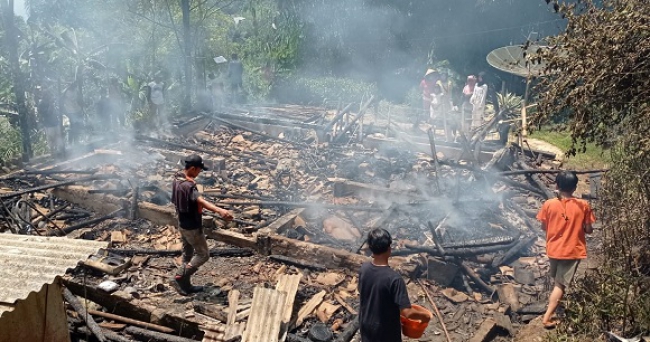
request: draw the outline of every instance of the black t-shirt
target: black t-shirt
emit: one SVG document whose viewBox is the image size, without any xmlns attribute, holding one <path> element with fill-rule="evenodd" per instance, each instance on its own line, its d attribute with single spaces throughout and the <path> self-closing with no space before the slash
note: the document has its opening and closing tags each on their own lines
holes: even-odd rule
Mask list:
<svg viewBox="0 0 650 342">
<path fill-rule="evenodd" d="M 37 108 L 38 114 L 42 121 L 43 127 L 56 127 L 61 125 L 61 121 L 55 111 L 54 104 L 52 100 L 49 96 L 45 96 L 38 102 Z"/>
<path fill-rule="evenodd" d="M 202 215 L 198 203 L 199 193 L 195 183 L 186 179 L 184 174 L 181 172 L 176 175 L 172 187 L 172 202 L 175 206 L 178 217 L 180 229 L 181 228 L 190 230 L 202 228 Z"/>
<path fill-rule="evenodd" d="M 411 307 L 405 283 L 399 274 L 387 266 L 376 266 L 368 262 L 362 265 L 359 276 L 360 310 L 359 317 L 362 342 L 401 342 L 400 310 Z"/>
</svg>

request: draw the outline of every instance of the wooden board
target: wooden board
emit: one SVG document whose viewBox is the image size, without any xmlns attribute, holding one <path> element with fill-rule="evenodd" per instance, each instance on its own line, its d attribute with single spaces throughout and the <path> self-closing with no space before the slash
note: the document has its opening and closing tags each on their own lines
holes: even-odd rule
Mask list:
<svg viewBox="0 0 650 342">
<path fill-rule="evenodd" d="M 339 269 L 345 269 L 351 272 L 357 272 L 363 263 L 371 259 L 361 255 L 351 253 L 343 250 L 292 239 L 277 235 L 270 235 L 271 253 L 275 255 L 282 255 L 302 260 L 317 262 L 321 265 L 328 268 Z"/>
<path fill-rule="evenodd" d="M 227 325 L 231 325 L 235 323 L 237 312 L 238 305 L 240 294 L 239 290 L 234 289 L 229 292 L 228 297 L 229 308 L 227 321 Z M 231 337 L 226 337 L 227 339 Z"/>
<path fill-rule="evenodd" d="M 278 342 L 284 312 L 283 308 L 286 301 L 287 293 L 261 287 L 256 287 L 254 290 L 252 307 L 251 308 L 251 315 L 248 320 L 246 329 L 243 335 L 242 342 Z"/>
<path fill-rule="evenodd" d="M 324 298 L 327 293 L 324 289 L 322 291 L 313 296 L 311 299 L 300 308 L 296 321 L 290 330 L 301 325 L 306 317 L 308 316 L 323 302 Z"/>
<path fill-rule="evenodd" d="M 277 283 L 276 288 L 277 291 L 286 292 L 286 300 L 283 306 L 282 328 L 281 333 L 280 341 L 285 341 L 288 330 L 288 325 L 291 319 L 293 312 L 293 307 L 295 298 L 302 275 L 301 274 L 293 275 L 285 275 L 280 276 Z"/>
</svg>

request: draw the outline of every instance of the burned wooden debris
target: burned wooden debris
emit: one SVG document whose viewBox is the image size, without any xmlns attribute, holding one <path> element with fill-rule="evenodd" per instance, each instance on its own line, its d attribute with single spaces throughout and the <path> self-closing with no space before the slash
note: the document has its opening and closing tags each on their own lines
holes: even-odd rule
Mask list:
<svg viewBox="0 0 650 342">
<path fill-rule="evenodd" d="M 490 125 L 458 143 L 437 141 L 435 128 L 415 134 L 404 134 L 399 118 L 388 123 L 372 110 L 373 98 L 360 105 L 350 105 L 338 111 L 306 116 L 284 109 L 280 118 L 237 112 L 196 117 L 177 127 L 183 134 L 157 137 L 137 136 L 135 141 L 124 142 L 74 160 L 12 174 L 1 179 L 0 201 L 3 218 L 0 229 L 12 232 L 111 241 L 111 246 L 67 277 L 70 329 L 80 337 L 92 333 L 97 340 L 216 341 L 282 341 L 322 340 L 351 341 L 358 330 L 358 303 L 356 271 L 368 259 L 364 236 L 375 226 L 388 229 L 396 242 L 393 266 L 414 280 L 408 283 L 413 302 L 433 308 L 439 324 L 431 324 L 432 341 L 489 340 L 488 335 L 507 334 L 526 321 L 546 295 L 543 246 L 538 225 L 528 215 L 536 212 L 544 199 L 553 196 L 547 175 L 557 172 L 543 154 L 484 140 Z M 181 242 L 176 233 L 174 213 L 170 206 L 170 178 L 190 151 L 203 154 L 210 170 L 197 180 L 204 196 L 237 213 L 230 223 L 205 214 L 204 225 L 213 259 L 197 276 L 207 284 L 206 292 L 192 297 L 180 297 L 167 285 L 171 272 L 180 262 Z M 116 292 L 109 293 L 97 287 L 104 280 L 116 284 Z M 71 293 L 92 304 L 82 312 Z"/>
</svg>

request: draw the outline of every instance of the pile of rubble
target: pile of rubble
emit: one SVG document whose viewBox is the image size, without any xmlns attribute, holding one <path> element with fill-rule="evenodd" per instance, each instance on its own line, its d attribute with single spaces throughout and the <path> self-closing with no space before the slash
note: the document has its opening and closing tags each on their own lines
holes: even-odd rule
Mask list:
<svg viewBox="0 0 650 342">
<path fill-rule="evenodd" d="M 158 136 L 134 134 L 132 139 L 92 147 L 89 153 L 57 163 L 46 161 L 3 176 L 1 198 L 4 223 L 0 228 L 8 232 L 110 241 L 111 247 L 88 260 L 65 279 L 70 331 L 79 340 L 126 341 L 131 338 L 154 341 L 293 341 L 352 341 L 358 329 L 357 270 L 368 258 L 364 238 L 372 227 L 388 228 L 395 240 L 393 266 L 409 279 L 408 287 L 412 302 L 425 306 L 437 314 L 425 334 L 431 341 L 486 341 L 496 334 L 511 335 L 521 326 L 543 312 L 549 288 L 542 233 L 533 218 L 542 201 L 555 195 L 548 189 L 549 176 L 558 171 L 552 155 L 511 144 L 505 146 L 484 139 L 498 121 L 498 115 L 473 136 L 456 143 L 437 142 L 436 130 L 423 123 L 416 132 L 406 132 L 409 125 L 369 111 L 373 98 L 352 114 L 352 105 L 335 112 L 296 106 L 237 109 L 189 118 L 176 124 L 173 134 Z M 205 214 L 204 221 L 213 258 L 197 273 L 196 281 L 208 284 L 206 292 L 190 297 L 179 297 L 168 284 L 170 275 L 180 262 L 181 246 L 170 201 L 172 176 L 180 167 L 180 160 L 189 153 L 201 153 L 211 170 L 197 179 L 204 196 L 235 212 L 236 219 L 229 223 Z"/>
</svg>

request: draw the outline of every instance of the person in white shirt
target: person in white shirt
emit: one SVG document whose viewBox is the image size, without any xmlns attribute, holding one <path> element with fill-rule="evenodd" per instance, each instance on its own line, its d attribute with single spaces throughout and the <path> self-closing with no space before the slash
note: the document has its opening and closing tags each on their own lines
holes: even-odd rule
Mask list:
<svg viewBox="0 0 650 342">
<path fill-rule="evenodd" d="M 150 112 L 156 122 L 160 125 L 163 120 L 164 113 L 163 113 L 165 101 L 165 85 L 160 74 L 158 74 L 153 81 L 149 83 L 147 89 L 148 89 L 147 96 Z"/>
<path fill-rule="evenodd" d="M 470 102 L 473 106 L 471 126 L 471 130 L 474 130 L 480 127 L 483 123 L 483 118 L 485 110 L 486 99 L 488 91 L 488 84 L 484 84 L 480 86 L 475 86 Z"/>
</svg>

